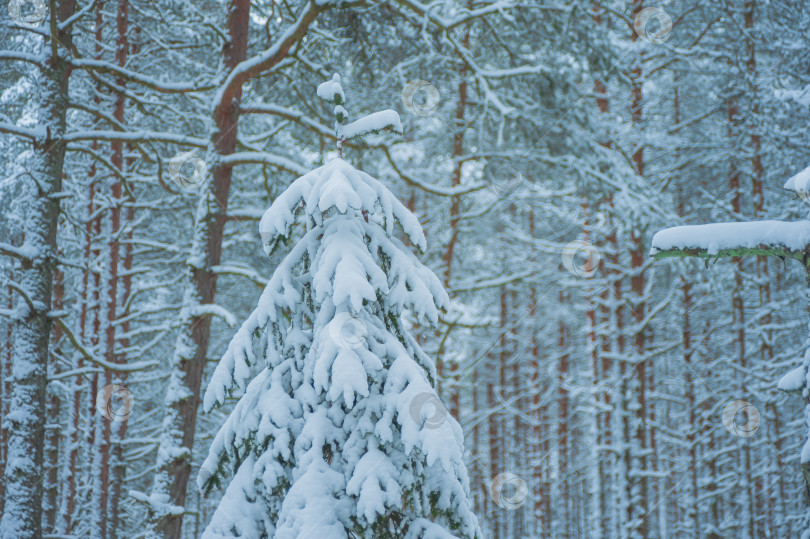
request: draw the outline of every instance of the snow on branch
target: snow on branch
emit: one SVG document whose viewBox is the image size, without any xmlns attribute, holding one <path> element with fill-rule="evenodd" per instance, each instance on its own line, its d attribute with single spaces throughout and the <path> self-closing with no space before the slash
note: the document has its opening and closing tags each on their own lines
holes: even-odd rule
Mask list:
<svg viewBox="0 0 810 539">
<path fill-rule="evenodd" d="M 165 142 L 201 148 L 207 148 L 207 141 L 200 138 L 170 133 L 149 131 L 142 130 L 125 132 L 115 131 L 77 131 L 69 133 L 64 136 L 64 140 L 67 142 L 86 140 L 98 140 L 132 142 Z"/>
<path fill-rule="evenodd" d="M 252 103 L 240 106 L 240 114 L 266 114 L 275 115 L 297 123 L 314 131 L 322 136 L 334 138 L 334 130 L 310 118 L 300 111 L 272 104 L 262 103 Z"/>
<path fill-rule="evenodd" d="M 223 307 L 212 303 L 205 303 L 203 304 L 197 304 L 189 309 L 189 314 L 194 317 L 215 316 L 222 319 L 231 327 L 235 326 L 237 322 L 236 316 Z"/>
<path fill-rule="evenodd" d="M 148 495 L 139 491 L 131 490 L 129 492 L 130 497 L 136 501 L 146 505 L 154 512 L 163 515 L 173 515 L 178 516 L 184 514 L 185 508 L 181 506 L 174 505 L 166 502 L 167 501 L 159 496 L 152 495 Z"/>
<path fill-rule="evenodd" d="M 61 317 L 55 316 L 53 319 L 57 322 L 76 350 L 80 352 L 85 359 L 112 372 L 133 372 L 147 369 L 158 365 L 158 361 L 144 361 L 136 363 L 122 364 L 111 363 L 101 358 L 96 356 L 85 347 Z"/>
<path fill-rule="evenodd" d="M 787 222 L 768 220 L 764 221 L 721 223 L 675 227 L 660 231 L 653 237 L 650 255 L 657 259 L 672 257 L 685 257 L 692 256 L 706 259 L 750 255 L 765 255 L 796 259 L 806 263 L 808 256 L 808 244 L 810 244 L 810 221 Z"/>
<path fill-rule="evenodd" d="M 807 383 L 807 379 L 804 366 L 800 366 L 790 371 L 779 380 L 777 386 L 780 390 L 791 393 L 796 392 L 801 392 Z"/>
<path fill-rule="evenodd" d="M 165 93 L 182 93 L 211 90 L 216 86 L 210 82 L 202 84 L 195 83 L 191 84 L 185 83 L 170 83 L 126 69 L 111 63 L 93 59 L 75 58 L 70 61 L 71 65 L 78 69 L 99 71 L 113 74 L 133 82 L 138 83 L 158 92 Z"/>
<path fill-rule="evenodd" d="M 0 121 L 0 133 L 4 133 L 21 136 L 35 141 L 37 138 L 41 138 L 45 135 L 45 131 L 40 128 L 32 129 L 18 126 L 9 122 Z"/>
<path fill-rule="evenodd" d="M 391 131 L 401 135 L 403 131 L 399 115 L 395 110 L 385 109 L 365 116 L 351 123 L 341 127 L 340 134 L 346 140 L 371 134 L 378 134 L 385 131 Z"/>
<path fill-rule="evenodd" d="M 39 66 L 44 62 L 44 57 L 40 55 L 36 55 L 22 52 L 8 50 L 0 51 L 0 60 L 27 62 Z"/>
<path fill-rule="evenodd" d="M 405 6 L 437 27 L 444 30 L 448 30 L 478 18 L 493 14 L 502 13 L 517 6 L 509 0 L 499 0 L 483 7 L 471 10 L 469 9 L 460 9 L 453 18 L 445 18 L 438 14 L 436 9 L 433 9 L 433 4 L 427 5 L 422 3 L 417 0 L 397 0 L 399 4 Z"/>
<path fill-rule="evenodd" d="M 237 90 L 247 81 L 271 69 L 283 59 L 287 57 L 287 53 L 294 44 L 301 40 L 308 30 L 309 26 L 319 14 L 333 6 L 323 3 L 312 4 L 308 3 L 298 16 L 295 22 L 284 31 L 273 45 L 262 52 L 239 63 L 231 72 L 218 90 L 214 98 L 214 107 L 218 108 L 232 100 Z"/>
<path fill-rule="evenodd" d="M 341 105 L 345 103 L 345 96 L 340 81 L 340 77 L 338 74 L 334 74 L 331 80 L 319 84 L 316 91 L 318 97 L 329 103 L 337 105 Z"/>
<path fill-rule="evenodd" d="M 307 172 L 306 168 L 286 158 L 267 152 L 259 152 L 249 151 L 247 152 L 236 152 L 222 157 L 221 162 L 229 166 L 245 164 L 260 164 L 274 166 L 281 169 L 301 176 Z"/>
<path fill-rule="evenodd" d="M 24 260 L 33 260 L 37 254 L 37 250 L 29 246 L 17 247 L 0 241 L 0 254 Z"/>
</svg>

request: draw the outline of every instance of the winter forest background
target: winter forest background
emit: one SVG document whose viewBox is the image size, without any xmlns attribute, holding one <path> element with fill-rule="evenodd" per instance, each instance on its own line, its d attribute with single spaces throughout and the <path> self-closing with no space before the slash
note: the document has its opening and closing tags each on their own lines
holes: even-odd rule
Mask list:
<svg viewBox="0 0 810 539">
<path fill-rule="evenodd" d="M 718 246 L 707 245 L 699 258 L 651 258 L 653 234 L 674 225 L 765 219 L 800 221 L 808 214 L 806 190 L 784 182 L 810 165 L 810 2 L 795 0 L 570 1 L 268 0 L 0 0 L 0 498 L 0 538 L 199 538 L 211 520 L 230 475 L 204 495 L 196 479 L 215 437 L 243 392 L 237 391 L 207 413 L 201 399 L 231 339 L 250 314 L 285 253 L 264 254 L 258 220 L 293 180 L 337 157 L 334 109 L 315 94 L 318 85 L 340 73 L 350 121 L 386 108 L 398 111 L 403 133 L 380 132 L 345 142 L 344 160 L 380 181 L 420 220 L 428 245 L 419 259 L 436 274 L 451 298 L 433 327 L 406 313 L 402 322 L 436 366 L 438 396 L 411 404 L 437 426 L 454 416 L 462 428 L 470 501 L 485 538 L 797 537 L 810 528 L 804 473 L 810 476 L 802 393 L 808 395 L 806 255 L 767 258 L 767 248 L 713 261 Z M 273 537 L 270 529 L 232 537 Z"/>
</svg>

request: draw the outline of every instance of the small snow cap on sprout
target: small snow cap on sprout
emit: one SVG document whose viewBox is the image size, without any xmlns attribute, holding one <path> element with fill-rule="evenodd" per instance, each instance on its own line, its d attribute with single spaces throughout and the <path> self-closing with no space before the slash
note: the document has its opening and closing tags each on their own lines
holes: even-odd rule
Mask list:
<svg viewBox="0 0 810 539">
<path fill-rule="evenodd" d="M 326 102 L 335 105 L 333 110 L 335 117 L 335 132 L 339 157 L 342 158 L 344 141 L 363 137 L 370 134 L 377 134 L 387 131 L 392 131 L 398 134 L 402 134 L 402 127 L 399 115 L 396 111 L 388 109 L 370 114 L 348 124 L 348 113 L 344 106 L 345 102 L 345 96 L 341 83 L 341 78 L 339 74 L 334 74 L 332 79 L 320 84 L 317 89 L 317 95 Z"/>
</svg>

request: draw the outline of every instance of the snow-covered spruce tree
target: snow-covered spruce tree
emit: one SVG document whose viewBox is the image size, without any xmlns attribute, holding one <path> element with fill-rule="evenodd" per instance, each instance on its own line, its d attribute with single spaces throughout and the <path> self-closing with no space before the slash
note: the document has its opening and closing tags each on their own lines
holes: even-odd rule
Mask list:
<svg viewBox="0 0 810 539">
<path fill-rule="evenodd" d="M 471 508 L 467 472 L 462 460 L 462 430 L 441 405 L 435 391 L 435 367 L 406 329 L 401 316 L 407 308 L 420 323 L 434 324 L 449 299 L 438 278 L 418 260 L 395 232 L 400 229 L 421 252 L 427 244 L 418 220 L 378 180 L 354 168 L 341 158 L 344 140 L 386 130 L 402 131 L 396 111 L 380 111 L 349 124 L 338 75 L 318 87 L 318 95 L 335 106 L 337 140 L 340 157 L 297 179 L 272 205 L 260 222 L 264 250 L 270 255 L 283 245 L 293 244 L 261 295 L 258 305 L 234 337 L 213 376 L 204 399 L 205 411 L 224 401 L 227 392 L 238 386 L 244 393 L 214 440 L 198 477 L 198 486 L 206 493 L 233 476 L 203 536 L 209 539 L 231 537 L 319 538 L 418 538 L 481 537 L 481 533 Z M 264 354 L 261 372 L 244 388 L 257 359 L 253 339 L 260 335 L 259 347 Z"/>
</svg>

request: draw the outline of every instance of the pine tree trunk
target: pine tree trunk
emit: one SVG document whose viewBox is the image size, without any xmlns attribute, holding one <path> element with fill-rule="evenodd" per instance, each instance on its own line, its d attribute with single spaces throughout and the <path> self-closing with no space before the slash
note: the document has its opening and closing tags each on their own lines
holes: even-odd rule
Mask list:
<svg viewBox="0 0 810 539">
<path fill-rule="evenodd" d="M 531 378 L 531 415 L 533 422 L 531 433 L 532 445 L 530 451 L 531 456 L 532 484 L 532 496 L 534 500 L 531 516 L 534 522 L 533 531 L 539 537 L 549 530 L 550 516 L 545 510 L 544 504 L 549 497 L 549 493 L 546 488 L 547 479 L 544 473 L 544 459 L 547 452 L 546 439 L 543 430 L 545 423 L 545 412 L 541 403 L 544 380 L 539 354 L 539 342 L 537 337 L 539 330 L 539 325 L 537 321 L 537 286 L 532 284 L 529 289 L 528 313 L 529 317 L 528 329 L 530 334 L 529 343 Z M 535 220 L 534 211 L 530 209 L 528 218 L 529 234 L 530 238 L 535 239 Z M 532 249 L 530 257 L 530 264 L 534 267 L 537 263 L 536 249 Z"/>
<path fill-rule="evenodd" d="M 601 375 L 601 369 L 597 336 L 597 299 L 592 286 L 585 288 L 585 312 L 586 356 L 588 360 L 587 370 L 591 385 L 588 389 L 586 405 L 587 425 L 587 430 L 585 434 L 589 440 L 588 450 L 586 456 L 588 465 L 586 481 L 587 511 L 588 516 L 596 525 L 591 526 L 590 535 L 595 538 L 601 538 L 603 533 L 602 526 L 602 516 L 601 481 L 604 471 L 604 462 L 600 453 L 599 449 L 603 444 L 601 419 L 600 415 L 601 403 L 600 385 Z M 582 206 L 584 220 L 583 224 L 585 241 L 590 243 L 591 239 L 590 226 L 591 228 L 590 209 L 587 199 L 583 199 Z"/>
<path fill-rule="evenodd" d="M 127 223 L 131 223 L 134 216 L 131 195 L 125 199 L 122 195 L 122 183 L 119 179 L 113 184 L 112 200 L 115 205 L 112 212 L 113 241 L 110 246 L 115 294 L 110 296 L 112 333 L 108 339 L 112 346 L 108 360 L 113 363 L 126 364 L 127 358 L 122 354 L 116 354 L 114 349 L 117 341 L 113 320 L 117 319 L 119 312 L 119 301 L 125 306 L 131 291 L 132 247 L 131 241 L 126 244 L 123 264 L 124 276 L 119 278 L 118 271 L 121 246 L 118 240 L 121 228 L 121 213 L 125 200 L 130 204 L 126 209 L 125 218 Z M 122 442 L 126 433 L 128 422 L 128 416 L 119 419 L 111 425 L 110 440 L 109 475 L 110 479 L 107 503 L 105 510 L 108 516 L 107 535 L 108 539 L 117 539 L 119 523 L 119 508 L 125 472 Z M 128 39 L 129 17 L 129 0 L 118 0 L 116 23 L 116 37 L 115 63 L 122 67 L 126 67 L 130 44 Z M 124 160 L 124 144 L 120 141 L 112 141 L 111 146 L 111 164 L 122 173 L 125 173 Z M 114 117 L 119 124 L 125 125 L 125 97 L 120 91 L 116 96 L 113 113 Z M 113 384 L 124 387 L 126 380 L 126 373 L 114 373 Z M 121 330 L 125 335 L 129 330 L 129 320 L 122 324 Z M 115 81 L 119 88 L 126 87 L 126 81 L 120 78 Z M 122 349 L 127 350 L 129 342 L 125 339 L 120 342 Z M 132 229 L 127 226 L 127 238 L 132 239 Z M 119 280 L 122 288 L 120 295 L 118 291 Z"/>
<path fill-rule="evenodd" d="M 232 153 L 236 146 L 241 86 L 236 89 L 232 99 L 224 98 L 214 110 L 208 153 L 210 176 L 202 185 L 200 201 L 195 218 L 193 246 L 186 270 L 189 279 L 184 293 L 180 329 L 174 354 L 168 390 L 165 402 L 166 409 L 151 496 L 152 500 L 147 537 L 169 539 L 181 537 L 182 515 L 175 510 L 185 506 L 187 486 L 191 471 L 191 453 L 194 439 L 202 376 L 206 363 L 210 331 L 210 318 L 194 312 L 194 306 L 213 303 L 216 290 L 216 275 L 212 268 L 219 264 L 232 174 L 232 167 L 221 162 L 222 158 Z M 250 6 L 249 0 L 230 0 L 227 5 L 227 33 L 230 39 L 223 49 L 223 76 L 227 76 L 246 56 Z"/>
<path fill-rule="evenodd" d="M 76 508 L 78 465 L 80 438 L 81 405 L 86 387 L 83 375 L 79 374 L 74 379 L 72 389 L 72 402 L 67 437 L 67 453 L 63 475 L 65 485 L 62 491 L 62 498 L 60 504 L 61 521 L 57 529 L 58 533 L 67 534 L 72 530 Z M 78 335 L 82 342 L 86 342 L 87 333 L 86 329 L 91 297 L 90 285 L 91 261 L 93 249 L 93 221 L 91 217 L 94 212 L 94 194 L 95 190 L 91 175 L 91 180 L 88 191 L 88 199 L 85 226 L 86 242 L 84 248 L 84 261 L 86 268 L 82 276 L 81 292 L 79 296 L 79 320 Z M 75 363 L 76 369 L 81 369 L 85 363 L 83 357 L 77 354 L 78 358 Z M 93 150 L 97 149 L 97 142 L 93 141 Z"/>
<path fill-rule="evenodd" d="M 558 352 L 559 356 L 557 372 L 558 404 L 557 450 L 558 456 L 557 478 L 560 492 L 558 525 L 559 537 L 564 538 L 571 537 L 570 531 L 572 522 L 570 478 L 571 471 L 568 466 L 569 448 L 569 392 L 567 388 L 569 371 L 569 362 L 568 347 L 569 331 L 562 319 L 558 323 Z M 559 303 L 561 307 L 566 305 L 564 292 L 560 291 L 559 298 Z"/>
<path fill-rule="evenodd" d="M 61 413 L 61 402 L 58 394 L 50 383 L 47 389 L 47 417 L 45 441 L 45 476 L 43 510 L 43 527 L 45 532 L 54 533 L 57 517 L 59 487 L 60 487 L 59 477 L 60 431 L 59 424 Z M 54 273 L 53 300 L 53 310 L 62 311 L 64 304 L 64 273 L 57 268 Z M 52 330 L 51 346 L 55 349 L 59 346 L 62 335 L 62 327 L 55 324 Z M 59 368 L 56 355 L 52 355 L 50 363 L 49 374 L 53 375 L 58 374 Z"/>
<path fill-rule="evenodd" d="M 40 74 L 39 125 L 42 133 L 36 142 L 29 163 L 29 173 L 35 193 L 27 202 L 25 244 L 35 250 L 36 254 L 32 259 L 23 259 L 18 274 L 18 284 L 26 297 L 18 300 L 29 304 L 13 329 L 14 354 L 11 380 L 10 413 L 4 418 L 9 427 L 8 454 L 5 471 L 6 498 L 0 529 L 0 539 L 42 538 L 43 452 L 46 417 L 46 391 L 49 344 L 52 322 L 48 315 L 51 305 L 54 270 L 56 264 L 57 232 L 60 198 L 51 196 L 62 191 L 62 173 L 66 145 L 64 141 L 68 103 L 68 68 L 58 43 L 70 46 L 71 32 L 58 30 L 57 24 L 74 14 L 74 0 L 53 0 L 50 29 L 53 33 L 46 42 L 47 49 Z"/>
<path fill-rule="evenodd" d="M 745 516 L 740 520 L 739 535 L 747 539 L 752 539 L 755 533 L 751 471 L 751 456 L 750 445 L 745 438 L 737 437 L 737 471 L 740 482 L 740 496 L 737 502 L 741 514 Z M 731 259 L 735 265 L 734 287 L 732 295 L 733 329 L 736 333 L 736 360 L 740 368 L 744 371 L 747 365 L 746 350 L 746 336 L 743 273 L 743 262 L 739 256 Z M 732 210 L 734 214 L 741 215 L 740 171 L 732 156 L 729 168 L 729 187 L 732 194 Z M 732 144 L 737 140 L 739 128 L 739 106 L 736 98 L 729 98 L 728 103 L 728 135 Z M 738 399 L 745 399 L 746 383 L 744 375 L 740 371 L 735 370 Z"/>
<path fill-rule="evenodd" d="M 500 472 L 500 462 L 501 454 L 499 420 L 501 415 L 498 413 L 499 403 L 497 395 L 500 391 L 498 387 L 496 376 L 498 369 L 498 364 L 496 353 L 487 353 L 487 399 L 488 415 L 487 419 L 488 425 L 489 469 L 489 478 L 490 484 Z M 488 522 L 489 534 L 493 539 L 497 539 L 497 533 L 499 521 L 499 507 L 493 503 L 488 514 Z"/>
<path fill-rule="evenodd" d="M 7 326 L 6 335 L 6 343 L 0 368 L 0 390 L 2 393 L 2 400 L 0 400 L 0 513 L 5 503 L 5 485 L 4 474 L 7 460 L 8 442 L 8 429 L 4 418 L 8 415 L 11 389 L 10 383 L 11 377 L 11 369 L 13 358 L 12 331 L 13 325 L 10 321 Z M 14 290 L 8 285 L 6 288 L 8 296 L 7 301 L 7 306 L 10 311 L 14 307 Z M 9 279 L 15 279 L 15 275 L 12 268 L 9 271 Z M 16 246 L 12 240 L 9 244 Z"/>
<path fill-rule="evenodd" d="M 465 117 L 467 97 L 467 82 L 466 78 L 468 69 L 467 62 L 463 62 L 459 70 L 458 97 L 456 107 L 455 120 L 456 129 L 453 134 L 453 144 L 452 157 L 455 162 L 451 178 L 451 186 L 456 187 L 461 185 L 462 163 L 459 159 L 463 153 L 463 145 L 465 130 Z M 451 199 L 450 216 L 450 237 L 442 257 L 444 265 L 443 278 L 443 286 L 449 289 L 455 248 L 458 239 L 460 216 L 460 197 L 454 195 Z M 460 419 L 459 392 L 459 366 L 455 359 L 449 368 L 449 390 L 450 412 L 456 419 Z M 443 359 L 440 353 L 436 358 L 437 380 L 437 392 L 440 398 L 444 397 L 444 392 Z M 468 28 L 465 32 L 461 42 L 465 48 L 469 47 L 470 33 Z"/>
<path fill-rule="evenodd" d="M 119 237 L 121 227 L 122 181 L 116 178 L 112 183 L 111 188 L 107 244 L 108 258 L 105 293 L 107 297 L 102 299 L 105 303 L 105 318 L 103 326 L 103 352 L 105 360 L 109 363 L 121 363 L 122 359 L 116 354 L 119 289 L 120 244 Z M 120 489 L 120 485 L 114 485 L 111 481 L 112 428 L 111 419 L 99 415 L 97 433 L 99 468 L 98 489 L 94 489 L 93 498 L 97 519 L 94 531 L 99 537 L 106 538 L 110 536 L 110 490 L 116 488 Z M 117 4 L 115 64 L 122 67 L 126 66 L 128 47 L 127 37 L 128 23 L 128 0 L 119 0 Z M 110 143 L 111 154 L 110 163 L 119 171 L 123 172 L 123 144 L 119 139 Z M 123 92 L 118 92 L 115 97 L 113 108 L 113 118 L 120 124 L 124 124 L 125 108 L 125 100 Z M 117 374 L 114 380 L 112 372 L 104 372 L 105 385 L 121 385 L 122 381 Z M 119 77 L 116 81 L 116 86 L 123 89 L 126 85 L 126 81 Z M 125 419 L 120 425 L 127 424 Z"/>
<path fill-rule="evenodd" d="M 646 250 L 640 230 L 636 229 L 631 234 L 631 254 L 630 258 L 632 273 L 630 280 L 632 314 L 636 327 L 634 343 L 636 361 L 633 387 L 634 411 L 627 442 L 633 448 L 632 463 L 628 472 L 632 472 L 630 476 L 631 537 L 649 537 L 651 515 L 650 514 L 649 486 L 646 474 L 648 470 L 648 412 L 647 399 L 649 376 L 644 359 L 646 347 L 645 336 L 641 324 L 645 316 L 644 292 L 645 286 L 645 277 L 642 269 L 646 258 Z M 635 66 L 631 71 L 631 119 L 637 133 L 641 133 L 642 109 L 642 75 L 641 60 L 637 58 Z M 644 149 L 640 142 L 632 157 L 638 176 L 644 176 Z M 643 0 L 633 0 L 633 13 L 634 19 L 643 8 Z M 633 41 L 637 41 L 638 37 L 634 32 Z"/>
</svg>

